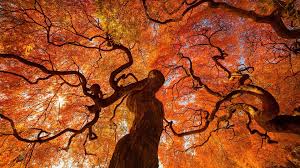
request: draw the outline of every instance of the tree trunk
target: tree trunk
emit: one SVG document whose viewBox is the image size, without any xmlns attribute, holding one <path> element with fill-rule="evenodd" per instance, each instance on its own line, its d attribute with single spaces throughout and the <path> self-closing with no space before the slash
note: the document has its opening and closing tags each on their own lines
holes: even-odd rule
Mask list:
<svg viewBox="0 0 300 168">
<path fill-rule="evenodd" d="M 164 77 L 158 70 L 154 70 L 149 73 L 148 81 L 145 87 L 141 90 L 132 92 L 128 97 L 127 102 L 127 106 L 131 112 L 135 113 L 135 117 L 132 128 L 130 129 L 130 133 L 126 135 L 119 140 L 117 144 L 112 158 L 110 162 L 109 168 L 158 168 L 158 147 L 160 139 L 161 134 L 163 129 L 163 120 L 164 116 L 163 107 L 162 103 L 157 99 L 156 100 L 155 94 L 164 82 Z"/>
</svg>

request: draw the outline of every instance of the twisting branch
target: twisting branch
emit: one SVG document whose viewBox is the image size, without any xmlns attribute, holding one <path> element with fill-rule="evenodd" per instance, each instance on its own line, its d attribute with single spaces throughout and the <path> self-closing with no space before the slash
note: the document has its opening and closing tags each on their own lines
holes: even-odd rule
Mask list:
<svg viewBox="0 0 300 168">
<path fill-rule="evenodd" d="M 47 142 L 56 138 L 68 132 L 69 132 L 73 133 L 69 139 L 67 146 L 65 149 L 68 149 L 71 143 L 73 138 L 77 135 L 82 133 L 86 130 L 89 129 L 89 133 L 90 137 L 91 140 L 96 138 L 97 137 L 94 132 L 93 134 L 91 127 L 98 121 L 100 111 L 96 111 L 92 120 L 84 125 L 81 129 L 77 130 L 72 128 L 67 128 L 61 131 L 55 135 L 50 137 L 45 137 L 47 136 L 40 137 L 44 133 L 48 133 L 48 132 L 44 130 L 40 130 L 36 139 L 31 139 L 23 138 L 20 134 L 16 128 L 14 121 L 5 115 L 1 113 L 0 112 L 0 117 L 10 123 L 12 130 L 12 135 L 19 140 L 24 142 L 31 143 L 42 143 Z M 17 55 L 11 54 L 0 54 L 0 58 L 11 59 L 15 59 L 20 62 L 26 65 L 37 68 L 43 72 L 47 74 L 49 74 L 49 78 L 56 75 L 60 76 L 71 75 L 75 75 L 79 78 L 82 89 L 85 95 L 89 97 L 94 98 L 93 94 L 88 93 L 89 89 L 86 85 L 87 85 L 87 81 L 84 75 L 77 71 L 62 71 L 50 70 L 46 68 L 46 67 L 42 65 L 28 60 L 21 57 Z M 9 73 L 11 74 L 20 77 L 24 79 L 30 83 L 34 83 L 32 82 L 31 82 L 25 77 L 16 73 Z"/>
<path fill-rule="evenodd" d="M 173 121 L 169 121 L 165 120 L 173 133 L 176 136 L 181 137 L 194 134 L 199 133 L 206 131 L 210 123 L 210 121 L 208 119 L 209 115 L 208 114 L 205 118 L 205 122 L 203 126 L 199 129 L 188 131 L 181 132 L 179 133 L 174 129 L 173 125 Z"/>
<path fill-rule="evenodd" d="M 207 86 L 207 85 L 202 82 L 200 77 L 195 75 L 193 68 L 192 61 L 189 57 L 185 56 L 181 53 L 179 53 L 180 59 L 184 59 L 188 60 L 189 65 L 189 69 L 188 70 L 189 74 L 186 75 L 190 75 L 193 79 L 195 81 L 198 83 L 198 86 L 194 86 L 194 89 L 198 89 L 203 88 L 209 93 L 212 95 L 213 95 L 217 97 L 221 97 L 223 96 L 219 93 L 215 91 L 214 91 Z"/>
<path fill-rule="evenodd" d="M 128 58 L 128 62 L 122 65 L 112 72 L 110 76 L 109 81 L 111 86 L 114 90 L 118 90 L 121 88 L 118 85 L 118 83 L 120 79 L 121 78 L 117 79 L 116 80 L 116 76 L 126 69 L 130 67 L 133 63 L 133 58 L 131 53 L 129 49 L 121 44 L 116 44 L 110 39 L 108 39 L 113 46 L 112 50 L 122 50 L 126 54 Z"/>
<path fill-rule="evenodd" d="M 83 93 L 87 96 L 93 99 L 97 108 L 98 109 L 102 107 L 106 107 L 112 104 L 125 95 L 134 90 L 142 88 L 147 83 L 147 79 L 142 80 L 128 85 L 123 87 L 118 87 L 115 79 L 113 82 L 113 86 L 117 86 L 115 92 L 110 96 L 104 99 L 100 98 L 89 92 L 91 88 L 87 88 L 87 80 L 84 75 L 77 71 L 65 71 L 49 70 L 44 66 L 40 64 L 33 62 L 14 54 L 0 54 L 0 58 L 9 59 L 14 59 L 28 66 L 32 67 L 37 68 L 50 76 L 59 76 L 74 75 L 79 78 Z M 97 122 L 99 118 L 100 110 L 96 110 L 95 109 L 93 119 L 87 123 L 80 129 L 67 128 L 52 136 L 42 136 L 42 134 L 48 132 L 44 130 L 40 130 L 36 139 L 30 139 L 22 137 L 18 131 L 13 120 L 7 116 L 0 112 L 0 118 L 5 120 L 9 122 L 12 129 L 12 133 L 10 134 L 3 133 L 2 135 L 11 135 L 20 141 L 31 143 L 42 143 L 47 142 L 56 138 L 68 132 L 74 133 L 70 137 L 65 149 L 67 150 L 71 143 L 73 138 L 82 133 L 86 130 L 89 130 L 89 138 L 92 140 L 98 137 L 96 135 L 92 130 L 92 126 Z M 123 65 L 116 70 L 112 73 L 111 78 L 113 79 L 122 71 L 130 66 L 133 62 L 132 57 L 130 52 L 127 48 L 122 45 L 118 44 L 116 49 L 121 49 L 127 51 L 131 60 L 130 62 Z M 26 80 L 27 78 L 21 76 L 15 73 L 9 73 L 15 75 L 22 78 Z"/>
<path fill-rule="evenodd" d="M 116 79 L 117 83 L 122 80 L 124 80 L 130 76 L 137 82 L 138 80 L 136 76 L 132 73 L 127 73 L 129 74 L 122 74 L 117 80 Z"/>
<path fill-rule="evenodd" d="M 125 96 L 124 96 L 121 100 L 115 107 L 113 111 L 113 114 L 111 118 L 110 119 L 111 122 L 114 118 L 116 114 L 116 112 L 118 108 L 124 101 L 128 95 L 127 95 Z"/>
<path fill-rule="evenodd" d="M 83 145 L 85 154 L 85 155 L 89 155 L 96 156 L 96 154 L 90 153 L 87 151 L 86 146 L 88 140 L 89 134 L 86 135 Z"/>
<path fill-rule="evenodd" d="M 213 133 L 214 133 L 220 130 L 221 129 L 231 129 L 231 124 L 230 126 L 223 128 L 224 127 L 219 127 L 219 126 L 213 130 L 209 132 L 209 134 L 207 138 L 202 142 L 200 144 L 196 144 L 192 145 L 184 150 L 184 152 L 186 152 L 193 149 L 204 146 L 210 139 L 212 137 Z"/>
<path fill-rule="evenodd" d="M 87 84 L 87 80 L 83 74 L 77 71 L 62 71 L 50 70 L 44 66 L 40 64 L 30 61 L 17 55 L 13 54 L 0 54 L 0 58 L 10 59 L 14 59 L 22 63 L 31 67 L 33 67 L 37 68 L 43 72 L 47 74 L 49 74 L 49 76 L 53 76 L 55 75 L 60 76 L 73 75 L 77 76 L 80 81 L 80 83 L 82 87 L 83 91 L 85 95 L 90 97 L 91 96 L 88 92 Z M 21 77 L 21 75 L 17 75 L 15 76 Z M 14 73 L 12 74 L 14 75 L 16 74 Z M 23 80 L 25 77 L 23 78 L 22 76 Z M 11 74 L 13 73 L 9 73 Z"/>
<path fill-rule="evenodd" d="M 189 135 L 206 131 L 209 125 L 215 118 L 217 113 L 224 102 L 229 101 L 244 94 L 249 94 L 261 99 L 263 106 L 263 110 L 259 111 L 251 106 L 247 106 L 250 113 L 257 123 L 267 131 L 278 132 L 286 132 L 291 133 L 300 134 L 300 116 L 291 116 L 279 115 L 279 105 L 274 97 L 267 91 L 260 87 L 253 85 L 247 85 L 243 82 L 250 78 L 248 74 L 241 74 L 241 78 L 240 78 L 239 82 L 241 86 L 237 89 L 229 93 L 225 96 L 221 97 L 221 99 L 216 103 L 214 108 L 211 112 L 206 118 L 205 124 L 199 129 L 188 131 L 186 131 L 179 133 L 174 130 L 172 121 L 167 121 L 169 127 L 174 134 L 179 137 Z M 222 121 L 226 121 L 231 118 L 233 112 L 230 112 L 227 116 L 219 118 L 218 123 Z M 267 135 L 261 133 L 261 136 L 267 137 Z M 253 69 L 249 67 L 246 69 Z M 269 142 L 273 142 L 271 141 L 267 138 Z M 257 131 L 253 132 L 256 133 Z"/>
<path fill-rule="evenodd" d="M 231 79 L 232 75 L 231 71 L 228 69 L 218 61 L 221 60 L 225 60 L 225 59 L 228 55 L 222 48 L 213 44 L 212 39 L 216 35 L 220 32 L 224 30 L 224 27 L 221 26 L 220 28 L 213 32 L 209 35 L 207 29 L 204 29 L 204 31 L 196 34 L 192 36 L 200 36 L 205 38 L 207 42 L 205 43 L 198 43 L 194 45 L 192 45 L 192 47 L 201 46 L 209 46 L 215 49 L 219 54 L 212 57 L 212 58 L 216 65 L 222 69 L 226 74 L 227 72 L 228 79 Z"/>
<path fill-rule="evenodd" d="M 45 77 L 42 77 L 38 78 L 34 81 L 32 81 L 26 77 L 22 75 L 12 72 L 0 70 L 0 73 L 4 73 L 19 77 L 21 78 L 30 84 L 38 84 L 39 81 L 47 80 L 54 76 L 55 75 L 51 74 Z"/>
<path fill-rule="evenodd" d="M 9 122 L 11 126 L 12 130 L 12 135 L 20 141 L 26 142 L 29 143 L 44 143 L 54 139 L 68 132 L 69 132 L 73 133 L 69 139 L 67 146 L 65 149 L 68 149 L 71 143 L 73 138 L 77 135 L 82 133 L 86 130 L 90 128 L 98 121 L 99 117 L 99 111 L 97 114 L 96 112 L 92 120 L 88 122 L 80 129 L 67 128 L 52 136 L 46 138 L 46 136 L 41 137 L 41 135 L 43 132 L 47 133 L 47 131 L 41 130 L 40 131 L 37 138 L 35 139 L 33 139 L 23 138 L 18 131 L 14 122 L 12 119 L 1 113 L 0 114 L 0 118 L 5 120 Z"/>
<path fill-rule="evenodd" d="M 143 5 L 145 13 L 148 19 L 154 22 L 161 24 L 166 24 L 168 23 L 180 21 L 186 14 L 194 8 L 195 8 L 200 5 L 208 1 L 209 0 L 197 1 L 197 0 L 191 3 L 185 3 L 189 6 L 180 14 L 180 16 L 176 18 L 172 18 L 164 20 L 161 20 L 153 18 L 149 13 L 148 5 L 147 4 L 146 0 L 142 0 Z M 179 9 L 174 10 L 174 12 L 177 11 L 179 11 L 180 8 L 184 6 L 180 4 Z M 173 15 L 173 12 L 172 13 Z"/>
<path fill-rule="evenodd" d="M 252 134 L 257 134 L 263 138 L 264 139 L 266 139 L 267 143 L 271 143 L 270 144 L 274 143 L 278 143 L 278 142 L 271 139 L 267 134 L 267 131 L 266 133 L 262 133 L 259 131 L 255 129 L 251 129 L 251 125 L 252 121 L 251 114 L 248 112 L 246 112 L 248 119 L 248 123 L 247 121 L 246 126 L 247 128 L 251 135 Z"/>
<path fill-rule="evenodd" d="M 300 29 L 289 29 L 284 23 L 282 19 L 282 13 L 285 9 L 284 6 L 280 5 L 276 5 L 276 9 L 269 15 L 262 15 L 258 14 L 253 11 L 250 10 L 250 11 L 233 6 L 225 2 L 217 2 L 213 0 L 196 0 L 189 4 L 184 5 L 180 5 L 181 8 L 185 8 L 182 10 L 176 9 L 176 11 L 182 11 L 179 15 L 179 16 L 175 18 L 171 18 L 164 20 L 157 19 L 152 17 L 149 12 L 150 11 L 147 3 L 146 0 L 142 0 L 142 2 L 144 9 L 146 15 L 148 19 L 154 22 L 161 24 L 166 24 L 168 23 L 180 21 L 185 15 L 194 9 L 204 4 L 204 3 L 208 3 L 208 7 L 212 8 L 216 8 L 220 9 L 227 10 L 236 14 L 239 16 L 252 19 L 253 20 L 258 23 L 262 23 L 269 24 L 277 34 L 279 36 L 283 38 L 294 39 L 300 38 Z"/>
<path fill-rule="evenodd" d="M 48 43 L 54 46 L 59 47 L 70 45 L 84 48 L 89 49 L 94 49 L 99 51 L 105 51 L 105 49 L 102 50 L 102 45 L 106 43 L 105 33 L 99 24 L 99 23 L 95 24 L 91 19 L 93 17 L 89 15 L 86 10 L 83 9 L 83 12 L 86 17 L 88 21 L 87 24 L 90 25 L 86 27 L 92 26 L 98 30 L 100 33 L 92 36 L 88 36 L 76 29 L 73 23 L 73 19 L 71 14 L 69 13 L 71 29 L 63 28 L 55 22 L 54 23 L 46 13 L 46 11 L 39 2 L 38 0 L 35 0 L 33 7 L 27 8 L 16 6 L 11 6 L 5 3 L 1 4 L 2 7 L 0 11 L 3 16 L 12 20 L 13 24 L 17 24 L 9 28 L 6 31 L 16 28 L 21 25 L 29 24 L 37 26 L 44 30 L 46 39 Z M 78 40 L 55 39 L 55 35 L 57 31 L 63 31 L 73 34 L 76 39 L 81 38 L 86 40 L 91 41 L 97 38 L 102 40 L 102 42 L 98 47 L 91 43 L 87 44 L 83 43 Z M 14 16 L 18 13 L 18 17 Z M 32 15 L 33 12 L 36 16 Z M 83 5 L 81 1 L 81 5 Z"/>
</svg>

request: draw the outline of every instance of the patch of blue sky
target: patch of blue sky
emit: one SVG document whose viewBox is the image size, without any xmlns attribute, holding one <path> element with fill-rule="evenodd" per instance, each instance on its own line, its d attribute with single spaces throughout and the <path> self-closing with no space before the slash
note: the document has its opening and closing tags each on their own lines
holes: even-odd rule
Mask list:
<svg viewBox="0 0 300 168">
<path fill-rule="evenodd" d="M 192 28 L 195 30 L 199 30 L 205 27 L 210 27 L 211 28 L 213 26 L 211 21 L 208 19 L 204 19 L 194 25 L 193 26 Z"/>
<path fill-rule="evenodd" d="M 239 51 L 240 51 L 239 55 L 240 55 L 238 60 L 237 60 L 239 65 L 238 68 L 239 69 L 244 68 L 246 65 L 246 61 L 244 56 L 245 48 L 245 39 L 244 39 L 246 35 L 246 32 L 242 33 L 242 34 L 239 39 Z"/>
<path fill-rule="evenodd" d="M 151 23 L 150 25 L 151 29 L 151 33 L 153 37 L 157 36 L 159 28 L 159 24 L 155 23 Z"/>
<path fill-rule="evenodd" d="M 238 61 L 240 65 L 246 64 L 245 63 L 245 59 L 243 55 L 240 55 L 240 57 Z"/>
<path fill-rule="evenodd" d="M 182 48 L 189 49 L 190 45 L 191 44 L 186 43 L 182 46 L 184 47 Z"/>
<path fill-rule="evenodd" d="M 127 134 L 129 133 L 128 122 L 126 120 L 122 120 L 120 124 L 121 133 L 120 137 L 122 137 Z"/>
<path fill-rule="evenodd" d="M 238 60 L 239 65 L 238 68 L 239 70 L 246 67 L 245 60 L 244 56 L 242 55 L 240 55 L 240 58 Z"/>
<path fill-rule="evenodd" d="M 195 143 L 195 139 L 194 135 L 187 135 L 189 136 L 184 136 L 184 144 L 183 145 L 184 149 L 188 149 L 190 147 Z M 192 150 L 188 150 L 187 153 L 194 156 L 195 154 L 195 150 L 191 149 Z"/>
<path fill-rule="evenodd" d="M 246 19 L 243 17 L 239 17 L 239 21 L 242 25 L 244 23 Z"/>
<path fill-rule="evenodd" d="M 179 77 L 179 74 L 177 73 L 173 73 L 169 75 L 168 75 L 166 80 L 165 81 L 164 86 L 166 87 L 170 86 L 170 85 L 173 81 Z"/>
<path fill-rule="evenodd" d="M 186 95 L 180 98 L 182 99 L 179 101 L 178 102 L 179 105 L 185 106 L 191 103 L 194 103 L 195 101 L 196 95 L 194 94 L 188 94 L 190 95 Z"/>
<path fill-rule="evenodd" d="M 202 20 L 202 25 L 206 27 L 211 27 L 212 25 L 211 21 L 207 19 L 203 19 L 205 20 Z"/>
</svg>

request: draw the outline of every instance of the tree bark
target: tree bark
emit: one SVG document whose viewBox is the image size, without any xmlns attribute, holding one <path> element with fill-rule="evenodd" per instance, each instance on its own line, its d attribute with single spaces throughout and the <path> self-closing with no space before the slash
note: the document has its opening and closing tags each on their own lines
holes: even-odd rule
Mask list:
<svg viewBox="0 0 300 168">
<path fill-rule="evenodd" d="M 264 123 L 265 124 L 261 124 L 266 131 L 273 132 L 287 133 L 291 133 L 300 135 L 300 116 L 282 115 L 278 115 L 280 116 L 277 116 L 273 119 Z"/>
<path fill-rule="evenodd" d="M 164 81 L 164 77 L 160 71 L 154 70 L 149 73 L 147 85 L 143 89 L 130 93 L 127 100 L 127 106 L 131 112 L 135 113 L 135 117 L 132 128 L 130 129 L 130 133 L 126 135 L 119 140 L 117 144 L 112 158 L 110 162 L 109 168 L 158 168 L 158 147 L 160 139 L 161 134 L 163 129 L 163 120 L 164 116 L 163 107 L 162 103 L 155 97 L 155 94 L 162 85 Z"/>
</svg>

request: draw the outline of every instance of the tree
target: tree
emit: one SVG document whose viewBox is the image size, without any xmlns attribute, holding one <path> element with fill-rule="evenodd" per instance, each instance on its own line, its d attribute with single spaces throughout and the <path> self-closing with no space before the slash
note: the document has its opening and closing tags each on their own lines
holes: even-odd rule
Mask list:
<svg viewBox="0 0 300 168">
<path fill-rule="evenodd" d="M 190 1 L 135 1 L 121 0 L 99 1 L 80 0 L 76 1 L 8 0 L 0 2 L 0 20 L 1 24 L 0 57 L 1 90 L 0 95 L 0 121 L 1 167 L 45 167 L 53 164 L 82 167 L 94 166 L 115 168 L 144 167 L 191 167 L 196 165 L 216 167 L 250 167 L 299 166 L 299 136 L 300 132 L 299 101 L 299 73 L 300 63 L 299 55 L 300 21 L 299 2 L 294 0 L 290 1 L 270 0 L 235 2 L 231 1 L 198 0 Z M 260 149 L 249 143 L 259 144 L 258 140 L 262 140 Z M 220 145 L 222 150 L 231 153 L 219 155 Z M 244 138 L 249 133 L 254 135 Z"/>
</svg>

